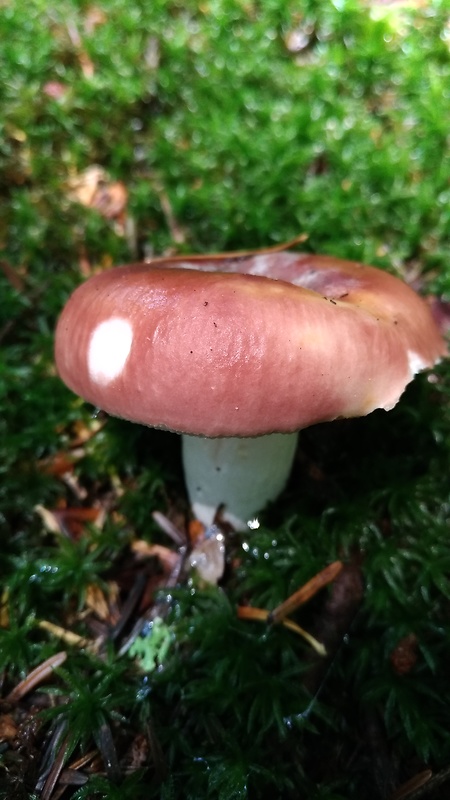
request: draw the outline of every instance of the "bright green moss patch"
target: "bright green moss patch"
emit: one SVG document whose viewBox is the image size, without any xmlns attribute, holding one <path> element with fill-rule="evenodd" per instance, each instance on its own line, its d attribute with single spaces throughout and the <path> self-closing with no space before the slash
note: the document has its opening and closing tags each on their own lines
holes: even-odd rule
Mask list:
<svg viewBox="0 0 450 800">
<path fill-rule="evenodd" d="M 0 798 L 222 800 L 391 798 L 398 787 L 412 778 L 423 780 L 422 797 L 446 798 L 449 784 L 438 782 L 449 766 L 450 440 L 450 378 L 448 362 L 414 381 L 394 411 L 304 430 L 291 481 L 283 496 L 261 515 L 261 527 L 245 535 L 226 532 L 227 565 L 220 587 L 208 587 L 182 567 L 187 515 L 177 436 L 107 418 L 72 395 L 56 376 L 52 353 L 56 317 L 74 287 L 95 271 L 164 252 L 202 252 L 270 246 L 305 233 L 304 249 L 369 262 L 395 272 L 425 292 L 450 300 L 448 109 L 450 97 L 448 5 L 435 1 L 420 9 L 369 9 L 358 3 L 246 2 L 215 0 L 206 3 L 127 0 L 101 2 L 1 3 L 0 257 Z M 299 635 L 285 628 L 237 618 L 242 604 L 270 611 L 336 559 L 345 564 L 341 577 L 291 617 L 326 646 L 329 656 L 321 661 Z M 158 649 L 151 637 L 156 618 L 170 645 Z M 63 650 L 68 657 L 54 672 L 47 664 Z M 154 512 L 164 512 L 175 527 L 163 530 Z M 43 672 L 36 685 L 28 686 L 29 673 L 41 664 Z"/>
</svg>

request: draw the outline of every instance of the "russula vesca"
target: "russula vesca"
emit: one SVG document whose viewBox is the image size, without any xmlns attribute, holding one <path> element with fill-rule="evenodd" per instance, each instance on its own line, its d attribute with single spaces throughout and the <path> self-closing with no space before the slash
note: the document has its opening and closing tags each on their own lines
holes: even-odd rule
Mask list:
<svg viewBox="0 0 450 800">
<path fill-rule="evenodd" d="M 292 464 L 298 430 L 322 421 L 365 415 L 378 408 L 391 409 L 416 373 L 433 365 L 446 354 L 446 347 L 426 303 L 402 281 L 379 269 L 335 258 L 295 253 L 266 251 L 253 254 L 163 258 L 148 263 L 119 267 L 92 277 L 73 293 L 61 315 L 56 332 L 56 365 L 62 379 L 74 392 L 109 413 L 139 423 L 182 433 L 186 483 L 195 515 L 209 525 L 219 505 L 225 504 L 225 516 L 239 529 L 284 488 Z"/>
</svg>

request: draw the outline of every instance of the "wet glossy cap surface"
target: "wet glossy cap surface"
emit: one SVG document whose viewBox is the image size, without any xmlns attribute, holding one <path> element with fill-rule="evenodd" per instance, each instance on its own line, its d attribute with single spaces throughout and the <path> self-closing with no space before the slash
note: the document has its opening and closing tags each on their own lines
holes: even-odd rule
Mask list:
<svg viewBox="0 0 450 800">
<path fill-rule="evenodd" d="M 206 436 L 254 436 L 276 431 L 288 432 L 333 418 L 365 415 L 376 408 L 392 408 L 416 372 L 432 366 L 447 350 L 425 302 L 401 281 L 378 269 L 332 258 L 285 252 L 244 257 L 168 260 L 116 268 L 93 277 L 75 291 L 61 314 L 56 333 L 55 355 L 59 375 L 74 392 L 109 413 L 147 425 Z"/>
</svg>

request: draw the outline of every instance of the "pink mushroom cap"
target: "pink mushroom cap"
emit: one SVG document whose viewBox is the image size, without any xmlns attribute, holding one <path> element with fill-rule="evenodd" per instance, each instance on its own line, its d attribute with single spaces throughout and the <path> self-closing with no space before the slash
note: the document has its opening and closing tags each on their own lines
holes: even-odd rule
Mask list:
<svg viewBox="0 0 450 800">
<path fill-rule="evenodd" d="M 292 432 L 322 421 L 365 415 L 378 408 L 392 409 L 416 373 L 430 367 L 446 355 L 446 346 L 426 303 L 402 281 L 381 270 L 349 261 L 286 251 L 237 257 L 232 255 L 166 259 L 115 268 L 92 277 L 74 291 L 62 313 L 56 331 L 55 358 L 60 377 L 75 393 L 111 414 L 149 426 L 209 437 L 253 437 L 275 432 Z"/>
</svg>

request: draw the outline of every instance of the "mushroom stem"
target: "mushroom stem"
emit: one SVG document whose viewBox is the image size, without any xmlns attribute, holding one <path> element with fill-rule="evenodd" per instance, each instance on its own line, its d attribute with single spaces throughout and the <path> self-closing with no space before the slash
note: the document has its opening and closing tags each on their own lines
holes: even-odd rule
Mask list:
<svg viewBox="0 0 450 800">
<path fill-rule="evenodd" d="M 246 530 L 248 522 L 271 501 L 276 499 L 284 488 L 290 473 L 298 439 L 298 432 L 288 434 L 275 433 L 254 438 L 208 438 L 186 435 L 182 435 L 183 462 L 188 493 L 194 515 L 205 525 L 211 525 L 219 506 L 224 505 L 223 518 L 232 524 L 236 530 Z"/>
</svg>

